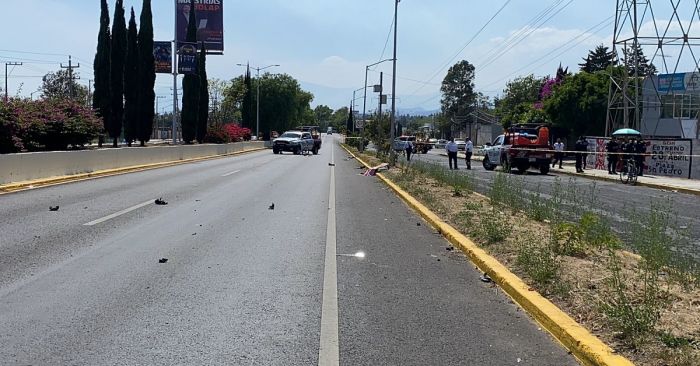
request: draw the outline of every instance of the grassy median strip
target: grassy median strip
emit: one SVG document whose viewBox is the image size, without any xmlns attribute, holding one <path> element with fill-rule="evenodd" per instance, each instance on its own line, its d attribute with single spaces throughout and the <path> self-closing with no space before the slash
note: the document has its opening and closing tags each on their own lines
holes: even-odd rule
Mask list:
<svg viewBox="0 0 700 366">
<path fill-rule="evenodd" d="M 410 164 L 392 169 L 384 175 L 427 207 L 449 225 L 473 240 L 476 245 L 525 281 L 528 290 L 536 290 L 590 332 L 601 339 L 619 354 L 639 365 L 700 365 L 700 272 L 696 262 L 679 258 L 671 248 L 682 246 L 688 238 L 679 225 L 668 202 L 652 202 L 648 210 L 632 212 L 625 228 L 614 227 L 600 209 L 600 203 L 595 201 L 595 186 L 579 190 L 573 180 L 556 182 L 552 190 L 529 192 L 524 191 L 523 177 L 497 173 L 487 197 L 473 192 L 473 178 L 467 173 L 450 171 L 439 165 L 415 161 Z M 575 339 L 561 339 L 560 334 L 535 313 L 534 317 L 586 364 L 616 364 L 623 361 L 585 356 L 605 349 L 588 349 L 585 341 L 577 345 Z M 371 165 L 377 165 L 380 160 L 376 156 L 359 155 Z M 516 301 L 522 302 L 502 284 L 498 282 Z M 576 346 L 585 355 L 577 354 Z M 634 250 L 635 254 L 622 248 Z"/>
</svg>

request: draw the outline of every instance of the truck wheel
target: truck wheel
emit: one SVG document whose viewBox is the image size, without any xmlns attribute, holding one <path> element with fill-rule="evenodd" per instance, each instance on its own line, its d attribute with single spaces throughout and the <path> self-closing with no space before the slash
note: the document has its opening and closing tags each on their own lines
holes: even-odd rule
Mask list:
<svg viewBox="0 0 700 366">
<path fill-rule="evenodd" d="M 493 171 L 496 167 L 496 166 L 490 163 L 488 156 L 485 156 L 482 161 L 482 162 L 484 169 L 488 170 L 489 171 Z"/>
<path fill-rule="evenodd" d="M 319 148 L 315 146 L 312 151 L 313 155 L 318 155 L 319 149 Z"/>
<path fill-rule="evenodd" d="M 279 154 L 280 152 L 278 149 L 274 148 L 273 149 L 273 154 Z"/>
<path fill-rule="evenodd" d="M 550 168 L 549 164 L 541 164 L 539 169 L 541 174 L 546 175 L 549 173 L 550 169 Z"/>
<path fill-rule="evenodd" d="M 526 164 L 522 163 L 517 165 L 517 169 L 520 174 L 524 174 L 528 169 L 530 167 Z"/>
<path fill-rule="evenodd" d="M 300 155 L 301 153 L 301 147 L 295 147 L 293 151 L 293 154 L 296 155 Z"/>
</svg>

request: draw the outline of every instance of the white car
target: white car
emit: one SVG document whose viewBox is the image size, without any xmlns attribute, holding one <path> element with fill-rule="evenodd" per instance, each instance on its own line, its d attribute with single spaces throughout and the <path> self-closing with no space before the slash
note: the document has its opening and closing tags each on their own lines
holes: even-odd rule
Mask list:
<svg viewBox="0 0 700 366">
<path fill-rule="evenodd" d="M 436 149 L 445 149 L 446 145 L 448 142 L 449 141 L 444 139 L 440 139 L 435 142 L 434 147 Z"/>
<path fill-rule="evenodd" d="M 456 139 L 454 140 L 457 145 L 458 149 L 458 151 L 465 151 L 466 147 L 466 143 L 464 139 Z"/>
</svg>

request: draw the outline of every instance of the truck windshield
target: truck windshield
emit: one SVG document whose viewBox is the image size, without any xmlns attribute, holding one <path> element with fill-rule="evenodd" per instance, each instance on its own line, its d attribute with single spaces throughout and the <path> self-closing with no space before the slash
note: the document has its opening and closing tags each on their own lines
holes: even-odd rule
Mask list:
<svg viewBox="0 0 700 366">
<path fill-rule="evenodd" d="M 299 138 L 300 136 L 300 134 L 294 133 L 290 133 L 288 132 L 283 134 L 282 133 L 281 137 L 286 138 Z"/>
</svg>

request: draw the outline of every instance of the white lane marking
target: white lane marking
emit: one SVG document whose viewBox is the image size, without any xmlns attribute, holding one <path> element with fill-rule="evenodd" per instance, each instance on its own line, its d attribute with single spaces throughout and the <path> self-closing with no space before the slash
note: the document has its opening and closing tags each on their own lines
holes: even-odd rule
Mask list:
<svg viewBox="0 0 700 366">
<path fill-rule="evenodd" d="M 330 185 L 326 243 L 325 258 L 324 281 L 319 354 L 318 366 L 339 366 L 338 304 L 337 291 L 336 232 L 335 191 L 335 176 L 334 172 L 335 168 L 331 165 Z M 334 149 L 331 145 L 331 163 L 334 164 Z"/>
<path fill-rule="evenodd" d="M 235 170 L 237 171 L 230 172 L 222 175 L 221 177 L 227 177 L 240 172 L 240 170 Z"/>
<path fill-rule="evenodd" d="M 100 223 L 104 222 L 135 210 L 154 203 L 154 199 L 128 208 L 115 213 L 93 221 L 84 224 L 84 226 L 93 226 Z"/>
</svg>

